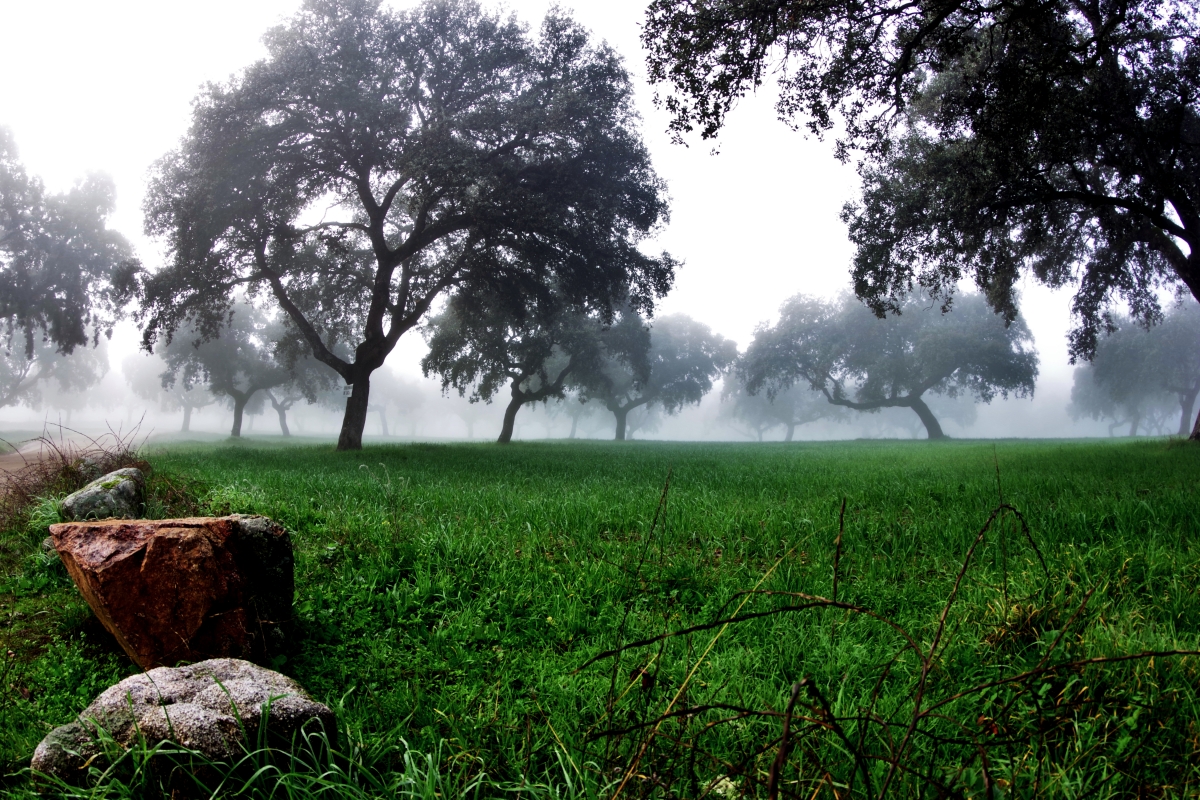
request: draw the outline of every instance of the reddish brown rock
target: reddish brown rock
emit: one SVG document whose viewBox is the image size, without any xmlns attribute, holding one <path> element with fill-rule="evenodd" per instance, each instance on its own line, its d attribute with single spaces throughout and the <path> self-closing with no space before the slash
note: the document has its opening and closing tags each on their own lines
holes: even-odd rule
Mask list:
<svg viewBox="0 0 1200 800">
<path fill-rule="evenodd" d="M 104 520 L 51 525 L 53 545 L 94 613 L 136 663 L 145 669 L 223 657 L 263 661 L 282 650 L 293 597 L 293 563 L 290 538 L 283 527 L 264 517 L 238 516 L 165 520 Z"/>
</svg>

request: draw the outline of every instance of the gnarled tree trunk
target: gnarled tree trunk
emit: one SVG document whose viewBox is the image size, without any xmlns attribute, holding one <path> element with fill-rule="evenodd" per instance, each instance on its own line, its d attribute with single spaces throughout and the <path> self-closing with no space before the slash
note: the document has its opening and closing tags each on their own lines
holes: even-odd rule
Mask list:
<svg viewBox="0 0 1200 800">
<path fill-rule="evenodd" d="M 512 388 L 512 398 L 505 410 L 503 421 L 502 429 L 497 440 L 498 444 L 505 444 L 510 442 L 514 431 L 516 415 L 525 401 L 525 394 L 520 391 L 516 384 Z"/>
<path fill-rule="evenodd" d="M 944 433 L 938 421 L 925 402 L 919 396 L 911 398 L 910 406 L 920 419 L 926 429 L 929 440 L 940 440 L 949 438 Z"/>
</svg>

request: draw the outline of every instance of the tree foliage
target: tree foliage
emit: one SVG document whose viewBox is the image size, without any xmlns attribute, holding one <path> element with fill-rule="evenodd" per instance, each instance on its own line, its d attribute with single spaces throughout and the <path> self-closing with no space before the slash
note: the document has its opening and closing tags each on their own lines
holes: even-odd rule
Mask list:
<svg viewBox="0 0 1200 800">
<path fill-rule="evenodd" d="M 210 86 L 197 98 L 192 126 L 180 149 L 167 155 L 156 168 L 146 206 L 148 231 L 165 238 L 171 261 L 143 283 L 146 343 L 188 321 L 208 337 L 221 325 L 235 286 L 270 294 L 303 335 L 314 355 L 353 386 L 338 448 L 359 448 L 368 405 L 369 379 L 404 333 L 418 325 L 437 297 L 456 288 L 504 296 L 512 305 L 549 290 L 551 283 L 572 299 L 610 306 L 628 289 L 636 305 L 648 307 L 673 282 L 673 261 L 645 256 L 637 245 L 666 218 L 666 199 L 638 132 L 629 78 L 618 56 L 556 10 L 549 14 L 536 38 L 514 20 L 485 12 L 469 0 L 429 0 L 410 10 L 391 10 L 372 0 L 308 0 L 298 15 L 265 36 L 269 56 L 226 84 Z"/>
<path fill-rule="evenodd" d="M 581 370 L 571 379 L 581 388 L 581 399 L 600 401 L 616 418 L 616 440 L 625 440 L 629 413 L 637 408 L 656 406 L 669 414 L 677 413 L 684 405 L 697 404 L 712 388 L 714 382 L 737 358 L 736 344 L 711 330 L 708 326 L 679 313 L 656 319 L 649 325 L 636 313 L 631 312 L 601 333 L 606 355 L 593 369 Z"/>
<path fill-rule="evenodd" d="M 32 408 L 39 408 L 45 399 L 46 389 L 56 390 L 61 393 L 82 393 L 99 383 L 107 372 L 109 366 L 106 342 L 100 339 L 96 347 L 80 348 L 68 355 L 58 351 L 51 342 L 38 335 L 34 340 L 32 357 L 21 347 L 12 341 L 7 349 L 0 349 L 0 407 L 22 405 Z"/>
<path fill-rule="evenodd" d="M 489 402 L 506 385 L 510 390 L 498 443 L 508 443 L 512 438 L 516 414 L 523 405 L 561 399 L 574 372 L 597 372 L 603 355 L 600 319 L 555 297 L 528 309 L 510 306 L 501 300 L 462 294 L 454 296 L 447 309 L 428 324 L 430 352 L 421 361 L 425 375 L 440 374 L 444 393 L 454 388 L 463 397 L 470 389 L 472 402 Z"/>
<path fill-rule="evenodd" d="M 735 100 L 773 72 L 780 76 L 780 114 L 819 132 L 843 124 L 839 155 L 862 151 L 863 199 L 843 213 L 857 248 L 854 265 L 855 292 L 879 314 L 898 310 L 916 284 L 943 301 L 968 276 L 1007 320 L 1015 319 L 1017 278 L 1026 271 L 1052 287 L 1076 283 L 1071 355 L 1090 358 L 1099 335 L 1111 328 L 1105 311 L 1120 298 L 1143 324 L 1160 316 L 1158 289 L 1171 284 L 1200 299 L 1200 44 L 1196 5 L 1188 0 L 1003 0 L 942 0 L 916 4 L 894 0 L 796 2 L 792 0 L 652 0 L 645 32 L 653 80 L 669 82 L 677 132 L 699 125 L 706 136 L 715 136 Z"/>
<path fill-rule="evenodd" d="M 115 190 L 111 178 L 93 173 L 63 194 L 48 193 L 39 178 L 28 175 L 20 163 L 11 132 L 0 126 L 0 343 L 7 352 L 16 344 L 27 360 L 48 363 L 41 341 L 48 342 L 60 353 L 69 354 L 77 347 L 98 342 L 100 336 L 110 334 L 118 309 L 114 302 L 113 285 L 124 285 L 137 267 L 126 239 L 107 227 L 107 220 L 115 208 Z"/>
<path fill-rule="evenodd" d="M 240 302 L 230 312 L 218 335 L 207 339 L 199 332 L 183 331 L 158 350 L 168 368 L 162 375 L 163 389 L 187 392 L 203 384 L 212 395 L 229 399 L 234 411 L 231 436 L 239 438 L 245 412 L 257 413 L 267 398 L 265 393 L 279 389 L 281 396 L 298 395 L 316 403 L 318 392 L 329 389 L 336 381 L 335 373 L 310 357 L 288 359 L 286 342 L 296 334 L 282 319 L 269 317 L 263 310 L 248 302 Z M 289 436 L 285 414 L 295 398 L 281 410 L 277 397 L 271 403 L 280 414 L 281 432 Z"/>
<path fill-rule="evenodd" d="M 1070 412 L 1074 418 L 1108 419 L 1111 423 L 1110 430 L 1127 423 L 1131 437 L 1141 429 L 1157 429 L 1159 421 L 1179 413 L 1178 434 L 1187 436 L 1200 389 L 1200 307 L 1188 300 L 1169 310 L 1161 324 L 1145 329 L 1128 317 L 1114 318 L 1115 331 L 1099 340 L 1092 362 L 1076 368 L 1071 398 Z"/>
<path fill-rule="evenodd" d="M 161 410 L 169 412 L 182 411 L 181 432 L 189 432 L 193 413 L 214 403 L 216 399 L 204 384 L 185 386 L 183 381 L 171 380 L 169 368 L 161 356 L 165 343 L 159 342 L 155 354 L 131 353 L 122 362 L 122 369 L 126 382 L 136 396 L 147 401 L 158 403 Z M 164 380 L 169 382 L 170 386 L 164 386 Z M 185 343 L 181 338 L 180 345 Z"/>
<path fill-rule="evenodd" d="M 931 439 L 945 438 L 941 426 L 922 397 L 929 392 L 955 398 L 965 394 L 987 403 L 996 396 L 1032 397 L 1038 366 L 1031 334 L 1020 316 L 1007 325 L 979 295 L 960 295 L 949 313 L 944 313 L 925 297 L 912 295 L 894 315 L 880 320 L 849 294 L 833 302 L 799 295 L 783 304 L 777 325 L 760 327 L 738 366 L 738 373 L 751 394 L 765 389 L 769 397 L 800 383 L 823 393 L 829 403 L 865 412 L 888 407 L 910 408 L 919 416 Z"/>
</svg>

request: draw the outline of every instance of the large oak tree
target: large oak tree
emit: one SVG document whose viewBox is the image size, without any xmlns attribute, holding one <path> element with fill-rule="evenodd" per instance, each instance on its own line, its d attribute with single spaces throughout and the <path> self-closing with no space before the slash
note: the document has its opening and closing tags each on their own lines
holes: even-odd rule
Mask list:
<svg viewBox="0 0 1200 800">
<path fill-rule="evenodd" d="M 1159 289 L 1170 284 L 1200 298 L 1200 16 L 1191 0 L 937 0 L 915 4 L 904 0 L 652 0 L 643 39 L 650 52 L 651 79 L 669 84 L 668 102 L 679 134 L 698 126 L 706 137 L 716 135 L 737 98 L 760 85 L 769 74 L 778 76 L 781 116 L 820 132 L 840 124 L 839 155 L 863 154 L 864 199 L 844 212 L 857 248 L 854 266 L 855 292 L 879 314 L 897 310 L 915 284 L 944 299 L 967 276 L 1008 319 L 1016 317 L 1016 282 L 1026 271 L 1050 286 L 1074 284 L 1076 325 L 1071 336 L 1072 357 L 1090 358 L 1100 334 L 1111 327 L 1107 312 L 1113 301 L 1124 301 L 1142 323 L 1159 318 Z M 1200 438 L 1199 417 L 1192 438 Z"/>
<path fill-rule="evenodd" d="M 987 403 L 997 396 L 1032 397 L 1038 367 L 1031 334 L 1020 316 L 1007 325 L 979 295 L 960 295 L 949 313 L 944 313 L 922 296 L 911 296 L 896 315 L 881 319 L 849 295 L 832 302 L 799 295 L 788 300 L 781 309 L 780 320 L 773 326 L 760 325 L 737 370 L 750 394 L 766 389 L 769 396 L 801 383 L 823 393 L 830 404 L 862 411 L 896 407 L 912 409 L 921 420 L 930 439 L 946 438 L 938 420 L 923 398 L 928 392 L 953 397 L 967 394 Z"/>
<path fill-rule="evenodd" d="M 629 286 L 635 304 L 646 304 L 671 286 L 674 266 L 670 259 L 645 256 L 637 245 L 666 218 L 666 199 L 639 135 L 629 77 L 618 56 L 554 10 L 534 38 L 516 20 L 485 12 L 471 0 L 428 0 L 412 10 L 390 10 L 371 0 L 308 0 L 298 16 L 265 36 L 269 56 L 226 84 L 208 86 L 196 100 L 193 123 L 181 146 L 158 164 L 147 202 L 147 229 L 165 238 L 171 256 L 167 265 L 143 283 L 146 345 L 188 320 L 208 335 L 218 330 L 235 286 L 270 294 L 304 336 L 313 354 L 351 384 L 338 449 L 359 449 L 368 408 L 370 375 L 443 293 L 459 287 L 502 295 L 512 302 L 547 291 L 552 281 L 570 298 L 610 304 Z M 338 355 L 339 343 L 353 355 Z"/>
</svg>

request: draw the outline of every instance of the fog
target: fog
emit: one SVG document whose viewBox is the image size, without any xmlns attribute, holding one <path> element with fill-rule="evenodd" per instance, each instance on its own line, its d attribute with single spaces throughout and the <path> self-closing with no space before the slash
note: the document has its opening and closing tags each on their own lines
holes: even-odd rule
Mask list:
<svg viewBox="0 0 1200 800">
<path fill-rule="evenodd" d="M 0 84 L 0 124 L 12 129 L 25 168 L 59 191 L 94 169 L 112 174 L 118 189 L 118 209 L 110 224 L 134 242 L 138 255 L 151 269 L 162 259 L 160 244 L 142 235 L 141 208 L 149 165 L 176 144 L 188 125 L 191 101 L 204 81 L 222 81 L 263 54 L 259 36 L 300 4 L 291 0 L 245 3 L 220 0 L 199 6 L 142 2 L 17 4 L 5 9 L 6 46 L 0 53 L 0 67 L 11 79 Z M 776 120 L 770 91 L 744 101 L 731 116 L 714 154 L 711 143 L 672 144 L 645 78 L 637 31 L 645 0 L 575 4 L 575 16 L 624 55 L 635 78 L 647 145 L 672 197 L 672 220 L 651 245 L 683 260 L 672 292 L 659 303 L 658 314 L 685 312 L 746 348 L 757 324 L 774 321 L 778 304 L 798 292 L 830 297 L 847 288 L 851 248 L 838 212 L 858 191 L 855 170 L 834 160 L 832 142 L 811 139 Z M 1109 436 L 1108 423 L 1072 419 L 1068 412 L 1072 379 L 1066 343 L 1072 287 L 1054 292 L 1027 281 L 1022 290 L 1022 311 L 1034 335 L 1041 363 L 1034 399 L 993 401 L 967 414 L 943 414 L 943 425 L 951 437 L 1056 437 Z M 137 328 L 125 321 L 107 347 L 108 370 L 99 384 L 83 392 L 60 392 L 49 386 L 26 404 L 0 408 L 0 431 L 35 433 L 52 424 L 88 433 L 139 426 L 141 436 L 179 438 L 183 412 L 134 393 L 123 365 L 139 352 Z M 418 366 L 426 345 L 416 330 L 404 335 L 385 367 L 420 400 L 404 409 L 394 403 L 369 417 L 367 441 L 493 439 L 499 431 L 503 404 L 475 404 L 442 395 L 437 381 L 423 377 Z M 750 440 L 758 436 L 730 418 L 719 386 L 700 403 L 672 416 L 654 410 L 631 420 L 633 439 Z M 796 439 L 917 438 L 924 435 L 908 409 L 893 409 L 878 413 L 854 413 L 846 423 L 819 422 L 797 428 Z M 571 433 L 573 404 L 523 408 L 517 419 L 516 439 L 565 438 Z M 333 438 L 342 418 L 334 407 L 300 402 L 288 414 L 295 436 Z M 228 435 L 233 411 L 220 400 L 192 413 L 190 436 L 221 437 Z M 577 438 L 612 438 L 613 416 L 603 409 L 590 409 L 575 422 Z M 270 404 L 247 418 L 243 434 L 252 437 L 281 435 Z M 536 25 L 551 3 L 522 0 L 506 4 L 525 22 Z M 785 432 L 779 427 L 764 432 L 764 439 L 780 440 Z"/>
</svg>

